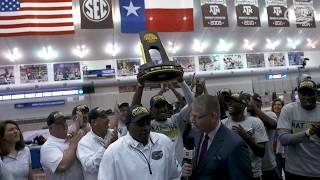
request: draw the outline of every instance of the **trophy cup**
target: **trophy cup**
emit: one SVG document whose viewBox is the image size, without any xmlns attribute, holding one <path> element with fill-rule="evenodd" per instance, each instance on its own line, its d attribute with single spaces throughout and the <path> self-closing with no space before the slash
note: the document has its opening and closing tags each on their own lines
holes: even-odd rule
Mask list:
<svg viewBox="0 0 320 180">
<path fill-rule="evenodd" d="M 138 82 L 142 84 L 149 83 L 159 83 L 167 81 L 171 81 L 176 79 L 179 77 L 183 76 L 183 68 L 179 65 L 177 65 L 174 61 L 170 61 L 165 51 L 163 46 L 157 33 L 153 32 L 145 32 L 140 34 L 140 39 L 142 44 L 141 49 L 142 47 L 142 53 L 144 64 L 139 67 L 139 72 L 137 76 Z M 152 59 L 150 52 L 151 49 L 156 50 L 160 53 L 161 61 L 158 62 L 154 59 Z"/>
</svg>

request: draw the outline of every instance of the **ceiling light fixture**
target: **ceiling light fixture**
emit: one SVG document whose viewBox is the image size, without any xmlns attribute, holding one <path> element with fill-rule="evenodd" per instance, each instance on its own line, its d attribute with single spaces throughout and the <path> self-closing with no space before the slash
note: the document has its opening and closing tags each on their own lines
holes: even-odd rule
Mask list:
<svg viewBox="0 0 320 180">
<path fill-rule="evenodd" d="M 275 50 L 277 46 L 278 47 L 280 45 L 281 41 L 279 40 L 277 40 L 273 42 L 268 38 L 265 40 L 267 41 L 266 48 L 268 49 Z"/>
<path fill-rule="evenodd" d="M 248 39 L 244 39 L 244 43 L 243 47 L 245 50 L 249 50 L 252 51 L 255 46 L 255 43 L 252 42 L 251 44 L 250 41 Z"/>
<path fill-rule="evenodd" d="M 307 46 L 313 49 L 317 48 L 316 47 L 316 45 L 320 42 L 317 40 L 318 41 L 314 41 L 308 38 L 307 41 Z"/>
<path fill-rule="evenodd" d="M 228 52 L 232 47 L 233 46 L 232 43 L 226 42 L 225 40 L 221 39 L 219 39 L 219 43 L 217 47 L 217 51 L 224 52 Z"/>
<path fill-rule="evenodd" d="M 46 60 L 50 60 L 54 59 L 58 57 L 58 55 L 57 51 L 56 51 L 50 46 L 46 47 L 44 47 L 38 52 L 38 56 Z"/>
<path fill-rule="evenodd" d="M 106 50 L 105 48 L 106 53 L 110 54 L 113 58 L 114 57 L 120 52 L 120 49 L 118 45 L 114 43 L 115 44 L 109 43 L 106 48 Z"/>
<path fill-rule="evenodd" d="M 295 41 L 289 38 L 287 38 L 287 46 L 290 48 L 295 50 L 300 42 L 299 40 L 295 40 Z"/>
<path fill-rule="evenodd" d="M 19 48 L 12 48 L 14 49 L 10 50 L 9 51 L 4 53 L 4 56 L 12 62 L 14 62 L 22 58 L 22 55 L 18 49 Z"/>
<path fill-rule="evenodd" d="M 168 43 L 168 49 L 171 53 L 175 54 L 180 48 L 181 47 L 177 45 L 177 44 L 170 41 Z"/>
<path fill-rule="evenodd" d="M 201 53 L 208 47 L 208 43 L 204 42 L 200 42 L 200 41 L 196 39 L 195 38 L 194 43 L 192 47 L 193 50 Z"/>
<path fill-rule="evenodd" d="M 73 54 L 77 56 L 82 59 L 84 57 L 87 55 L 88 55 L 89 51 L 88 47 L 87 49 L 85 45 L 80 45 L 76 47 L 72 50 Z"/>
</svg>

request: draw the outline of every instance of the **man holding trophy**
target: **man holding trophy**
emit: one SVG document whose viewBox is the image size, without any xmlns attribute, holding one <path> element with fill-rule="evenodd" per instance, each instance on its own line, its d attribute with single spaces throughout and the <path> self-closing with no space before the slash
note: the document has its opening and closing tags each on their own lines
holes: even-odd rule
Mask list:
<svg viewBox="0 0 320 180">
<path fill-rule="evenodd" d="M 170 61 L 157 34 L 152 32 L 145 33 L 141 33 L 140 37 L 142 44 L 142 48 L 144 64 L 140 66 L 138 76 L 137 74 L 138 84 L 138 89 L 134 95 L 132 105 L 140 105 L 143 92 L 144 85 L 149 84 L 155 84 L 164 83 L 176 80 L 181 88 L 183 92 L 187 105 L 183 107 L 179 113 L 171 115 L 170 110 L 170 105 L 162 95 L 155 95 L 150 100 L 150 111 L 152 116 L 151 127 L 152 131 L 167 135 L 172 141 L 175 148 L 176 157 L 180 165 L 182 164 L 183 146 L 183 134 L 187 126 L 190 122 L 191 104 L 194 98 L 190 89 L 183 79 L 183 70 L 181 66 L 176 64 L 174 61 Z M 159 51 L 162 60 L 161 63 L 152 60 L 149 50 L 151 49 Z"/>
</svg>

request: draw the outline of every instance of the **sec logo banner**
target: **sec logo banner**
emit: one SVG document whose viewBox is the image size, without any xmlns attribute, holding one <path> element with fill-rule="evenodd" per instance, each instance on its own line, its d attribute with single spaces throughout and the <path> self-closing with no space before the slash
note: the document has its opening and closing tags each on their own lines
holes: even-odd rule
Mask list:
<svg viewBox="0 0 320 180">
<path fill-rule="evenodd" d="M 112 8 L 110 0 L 81 0 L 81 28 L 86 29 L 90 29 L 109 28 L 113 28 L 112 15 Z"/>
</svg>

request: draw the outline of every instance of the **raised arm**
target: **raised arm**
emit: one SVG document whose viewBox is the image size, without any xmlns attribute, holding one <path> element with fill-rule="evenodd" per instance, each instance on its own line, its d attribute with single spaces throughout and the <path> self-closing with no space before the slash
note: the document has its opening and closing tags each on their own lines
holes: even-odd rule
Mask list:
<svg viewBox="0 0 320 180">
<path fill-rule="evenodd" d="M 141 103 L 142 94 L 143 94 L 144 85 L 140 84 L 138 84 L 137 87 L 136 91 L 133 97 L 131 106 L 136 105 L 140 105 Z"/>
</svg>

